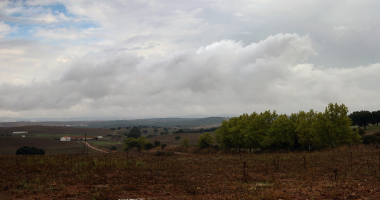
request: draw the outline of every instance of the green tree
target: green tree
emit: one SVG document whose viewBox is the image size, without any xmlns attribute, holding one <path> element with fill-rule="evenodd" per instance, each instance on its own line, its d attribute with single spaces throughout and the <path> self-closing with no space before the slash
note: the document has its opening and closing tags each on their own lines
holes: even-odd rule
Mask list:
<svg viewBox="0 0 380 200">
<path fill-rule="evenodd" d="M 127 151 L 130 149 L 135 148 L 133 147 L 137 147 L 138 143 L 136 140 L 136 138 L 130 137 L 124 140 L 124 150 Z"/>
<path fill-rule="evenodd" d="M 200 148 L 204 148 L 209 147 L 214 144 L 214 141 L 212 135 L 208 132 L 207 132 L 203 134 L 198 138 L 197 142 L 199 143 L 196 145 Z"/>
<path fill-rule="evenodd" d="M 376 111 L 372 111 L 372 122 L 371 123 L 375 125 L 376 123 L 377 127 L 379 122 L 380 122 L 380 110 Z"/>
<path fill-rule="evenodd" d="M 297 127 L 296 131 L 298 136 L 298 142 L 304 147 L 311 151 L 317 146 L 321 146 L 321 142 L 317 132 L 314 131 L 312 127 L 315 120 L 315 115 L 316 113 L 312 109 L 308 112 L 300 111 L 297 116 L 298 119 L 296 123 L 297 123 Z"/>
<path fill-rule="evenodd" d="M 156 134 L 158 131 L 159 130 L 155 127 L 153 130 Z"/>
<path fill-rule="evenodd" d="M 111 131 L 117 130 L 114 128 L 110 128 Z"/>
<path fill-rule="evenodd" d="M 126 133 L 127 138 L 128 138 L 132 137 L 137 139 L 137 138 L 141 137 L 141 132 L 139 128 L 135 126 L 131 129 L 130 130 L 130 131 L 127 135 Z"/>
<path fill-rule="evenodd" d="M 149 141 L 143 136 L 136 139 L 136 140 L 138 143 L 137 149 L 140 151 L 144 148 L 146 143 L 149 143 Z"/>
<path fill-rule="evenodd" d="M 149 150 L 155 147 L 154 146 L 152 143 L 146 143 L 144 146 L 145 151 L 146 150 Z"/>
<path fill-rule="evenodd" d="M 118 127 L 118 130 L 121 130 L 121 127 Z"/>
<path fill-rule="evenodd" d="M 224 120 L 221 125 L 214 133 L 216 141 L 222 149 L 231 151 L 230 150 L 232 147 L 233 149 L 232 136 L 232 135 L 230 131 L 229 130 L 229 125 L 228 121 Z"/>
<path fill-rule="evenodd" d="M 161 142 L 156 140 L 154 142 L 154 146 L 157 147 L 161 145 Z"/>
<path fill-rule="evenodd" d="M 145 146 L 145 144 L 149 142 L 144 136 L 138 138 L 137 139 L 132 137 L 131 137 L 124 140 L 124 150 L 127 151 L 130 149 L 134 148 L 136 147 L 140 152 Z"/>
<path fill-rule="evenodd" d="M 315 115 L 316 119 L 313 125 L 313 131 L 319 135 L 320 140 L 324 142 L 324 146 L 331 146 L 329 147 L 336 146 L 342 144 L 351 144 L 360 141 L 360 136 L 357 131 L 354 132 L 349 126 L 353 123 L 350 119 L 347 114 L 349 109 L 343 104 L 339 106 L 336 102 L 335 104 L 330 103 L 326 108 L 324 113 L 319 113 Z"/>
<path fill-rule="evenodd" d="M 231 136 L 233 147 L 234 147 L 240 151 L 241 148 L 244 148 L 245 144 L 244 135 L 243 133 L 248 123 L 248 116 L 247 114 L 243 114 L 238 117 L 234 117 L 229 119 L 228 124 L 229 122 L 230 126 L 229 130 L 232 137 Z"/>
<path fill-rule="evenodd" d="M 175 140 L 177 141 L 180 140 L 180 136 L 176 135 L 178 136 L 175 136 Z"/>
<path fill-rule="evenodd" d="M 266 146 L 264 139 L 268 136 L 267 135 L 269 130 L 274 120 L 277 116 L 276 111 L 273 111 L 272 114 L 269 110 L 262 113 L 258 114 L 254 112 L 250 115 L 249 119 L 249 123 L 245 132 L 244 131 L 245 139 L 245 144 L 246 148 L 250 149 L 260 149 Z"/>
<path fill-rule="evenodd" d="M 355 111 L 349 115 L 349 117 L 352 121 L 352 123 L 359 126 L 360 127 L 364 127 L 364 130 L 366 130 L 366 126 L 367 126 L 373 121 L 372 114 L 372 113 L 368 111 L 363 110 L 361 111 Z"/>
<path fill-rule="evenodd" d="M 182 142 L 181 146 L 186 147 L 188 147 L 190 145 L 190 141 L 186 136 L 182 141 Z"/>
<path fill-rule="evenodd" d="M 296 143 L 298 139 L 297 135 L 296 130 L 297 127 L 295 122 L 294 117 L 289 118 L 287 115 L 284 114 L 279 116 L 273 121 L 263 142 L 266 146 L 270 146 L 274 148 L 281 149 L 279 148 L 287 147 L 289 150 L 289 147 L 293 147 Z"/>
</svg>

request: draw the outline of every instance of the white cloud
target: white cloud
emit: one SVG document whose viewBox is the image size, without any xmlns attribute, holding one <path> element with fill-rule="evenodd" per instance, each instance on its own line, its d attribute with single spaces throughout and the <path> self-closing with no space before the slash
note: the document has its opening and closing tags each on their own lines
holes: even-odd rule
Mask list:
<svg viewBox="0 0 380 200">
<path fill-rule="evenodd" d="M 58 41 L 63 40 L 77 40 L 85 38 L 89 39 L 91 39 L 87 37 L 90 35 L 84 33 L 84 31 L 78 30 L 76 28 L 70 27 L 72 28 L 57 28 L 41 29 L 37 29 L 35 33 L 33 34 L 37 37 L 42 37 L 49 40 L 54 40 Z"/>
<path fill-rule="evenodd" d="M 188 114 L 213 114 L 250 112 L 270 109 L 288 113 L 313 108 L 321 111 L 330 102 L 346 103 L 351 111 L 364 109 L 377 110 L 380 97 L 376 87 L 380 82 L 375 78 L 379 76 L 380 15 L 376 8 L 380 6 L 379 2 L 374 0 L 358 1 L 252 1 L 168 1 L 164 0 L 150 1 L 27 0 L 23 1 L 0 1 L 0 114 L 32 116 L 38 115 L 51 116 L 115 115 L 126 116 L 166 116 Z"/>
<path fill-rule="evenodd" d="M 3 83 L 0 87 L 1 109 L 5 111 L 21 112 L 37 110 L 56 112 L 55 110 L 61 110 L 65 111 L 80 107 L 81 112 L 91 115 L 95 108 L 97 113 L 139 117 L 146 116 L 168 116 L 199 113 L 204 114 L 237 113 L 259 111 L 267 109 L 273 109 L 287 113 L 314 108 L 321 111 L 330 102 L 344 103 L 350 107 L 359 108 L 361 102 L 365 101 L 367 106 L 375 107 L 378 103 L 380 97 L 376 87 L 377 78 L 380 74 L 380 64 L 354 68 L 338 69 L 331 68 L 325 69 L 316 67 L 312 64 L 304 63 L 308 58 L 317 55 L 308 36 L 299 36 L 295 34 L 278 34 L 256 43 L 245 45 L 241 42 L 225 40 L 206 46 L 175 53 L 164 59 L 149 59 L 126 53 L 117 54 L 106 52 L 89 55 L 77 60 L 72 64 L 70 69 L 57 79 L 49 81 L 40 81 L 19 85 Z M 371 97 L 363 100 L 360 96 Z"/>
<path fill-rule="evenodd" d="M 0 21 L 0 39 L 2 39 L 7 35 L 12 32 L 12 27 L 7 24 L 6 24 L 2 21 Z"/>
</svg>

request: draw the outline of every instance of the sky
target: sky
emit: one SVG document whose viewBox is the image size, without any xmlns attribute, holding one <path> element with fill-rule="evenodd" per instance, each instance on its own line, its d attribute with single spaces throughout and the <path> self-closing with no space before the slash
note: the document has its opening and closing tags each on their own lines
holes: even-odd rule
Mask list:
<svg viewBox="0 0 380 200">
<path fill-rule="evenodd" d="M 107 0 L 0 0 L 0 117 L 21 117 L 28 118 L 49 117 L 54 118 L 85 117 L 126 117 L 137 118 L 178 116 L 199 114 L 204 115 L 239 114 L 275 110 L 280 114 L 289 114 L 312 109 L 322 112 L 329 103 L 345 104 L 351 112 L 361 110 L 380 111 L 380 11 L 380 1 L 374 0 L 307 0 L 236 0 L 196 0 L 186 1 L 152 0 Z"/>
</svg>

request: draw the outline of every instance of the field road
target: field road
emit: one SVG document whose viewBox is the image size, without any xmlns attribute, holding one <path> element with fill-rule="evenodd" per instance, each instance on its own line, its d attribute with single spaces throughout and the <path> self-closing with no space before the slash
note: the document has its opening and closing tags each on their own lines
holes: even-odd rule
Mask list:
<svg viewBox="0 0 380 200">
<path fill-rule="evenodd" d="M 82 141 L 82 143 L 83 143 L 87 146 L 95 150 L 99 151 L 103 153 L 109 153 L 109 152 L 96 148 L 92 146 L 87 142 Z"/>
</svg>

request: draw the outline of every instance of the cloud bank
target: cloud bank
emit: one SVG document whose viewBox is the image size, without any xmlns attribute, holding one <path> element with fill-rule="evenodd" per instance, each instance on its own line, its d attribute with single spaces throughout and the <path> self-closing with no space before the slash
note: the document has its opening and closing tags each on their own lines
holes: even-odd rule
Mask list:
<svg viewBox="0 0 380 200">
<path fill-rule="evenodd" d="M 365 101 L 366 106 L 377 106 L 380 97 L 377 93 L 377 80 L 380 74 L 380 64 L 343 69 L 339 68 L 319 68 L 307 62 L 308 58 L 318 55 L 312 45 L 311 39 L 308 35 L 300 36 L 296 34 L 277 34 L 259 42 L 246 45 L 239 41 L 224 40 L 194 49 L 174 53 L 166 58 L 162 59 L 149 59 L 129 53 L 116 53 L 105 52 L 88 55 L 72 63 L 70 68 L 57 78 L 46 81 L 33 81 L 29 83 L 19 85 L 3 83 L 0 87 L 0 109 L 15 112 L 37 110 L 51 110 L 55 112 L 62 110 L 74 110 L 79 109 L 88 114 L 92 114 L 91 110 L 96 110 L 104 114 L 111 113 L 115 115 L 141 117 L 149 115 L 157 117 L 196 113 L 201 114 L 239 113 L 258 111 L 269 109 L 284 113 L 298 112 L 299 109 L 307 110 L 311 108 L 322 110 L 330 102 L 337 102 L 359 107 L 363 96 L 371 100 Z"/>
<path fill-rule="evenodd" d="M 380 14 L 375 8 L 380 7 L 380 2 L 375 0 L 359 1 L 260 1 L 241 1 L 235 2 L 210 0 L 178 2 L 162 0 L 150 1 L 48 0 L 37 0 L 11 1 L 0 1 L 0 117 L 79 117 L 83 116 L 160 117 L 199 114 L 211 115 L 261 112 L 268 109 L 287 114 L 312 109 L 322 112 L 328 103 L 343 103 L 351 110 L 379 110 L 380 92 L 378 88 L 380 71 L 379 30 Z"/>
</svg>

